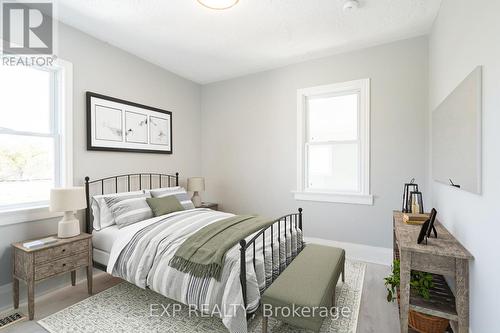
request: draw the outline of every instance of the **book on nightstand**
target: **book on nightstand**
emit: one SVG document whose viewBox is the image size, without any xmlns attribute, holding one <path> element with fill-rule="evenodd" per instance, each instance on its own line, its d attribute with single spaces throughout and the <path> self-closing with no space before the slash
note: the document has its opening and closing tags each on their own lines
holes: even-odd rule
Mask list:
<svg viewBox="0 0 500 333">
<path fill-rule="evenodd" d="M 26 242 L 27 243 L 23 243 L 23 246 L 28 249 L 34 249 L 43 247 L 57 242 L 58 240 L 58 238 L 54 237 L 47 237 L 42 239 Z"/>
</svg>

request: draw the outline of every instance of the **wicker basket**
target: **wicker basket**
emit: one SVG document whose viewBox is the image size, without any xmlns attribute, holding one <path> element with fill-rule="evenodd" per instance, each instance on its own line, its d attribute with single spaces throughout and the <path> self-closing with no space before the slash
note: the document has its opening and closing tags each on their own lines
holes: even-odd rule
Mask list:
<svg viewBox="0 0 500 333">
<path fill-rule="evenodd" d="M 409 314 L 408 322 L 410 327 L 420 333 L 444 333 L 449 325 L 449 320 L 443 318 L 427 315 L 410 309 Z"/>
<path fill-rule="evenodd" d="M 408 316 L 408 323 L 411 328 L 416 331 L 420 333 L 444 333 L 449 325 L 449 320 L 444 318 L 437 317 L 424 314 L 410 309 Z M 400 305 L 400 292 L 398 287 L 397 292 L 398 310 Z"/>
</svg>

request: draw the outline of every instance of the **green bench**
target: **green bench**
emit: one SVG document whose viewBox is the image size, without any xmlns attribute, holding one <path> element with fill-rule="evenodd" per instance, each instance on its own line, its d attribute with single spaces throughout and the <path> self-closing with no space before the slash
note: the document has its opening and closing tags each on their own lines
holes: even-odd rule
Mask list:
<svg viewBox="0 0 500 333">
<path fill-rule="evenodd" d="M 345 282 L 345 250 L 337 248 L 309 243 L 263 294 L 261 302 L 263 314 L 262 327 L 262 332 L 267 333 L 268 317 L 274 317 L 291 325 L 315 331 L 319 331 L 325 317 L 319 309 L 329 309 L 335 305 L 335 289 L 340 275 Z"/>
</svg>

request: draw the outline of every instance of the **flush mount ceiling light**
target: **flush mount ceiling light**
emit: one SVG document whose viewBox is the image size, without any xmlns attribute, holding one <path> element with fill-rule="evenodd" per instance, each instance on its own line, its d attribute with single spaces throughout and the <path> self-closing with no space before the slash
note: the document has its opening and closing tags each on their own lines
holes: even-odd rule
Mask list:
<svg viewBox="0 0 500 333">
<path fill-rule="evenodd" d="M 239 1 L 240 0 L 196 0 L 202 5 L 210 9 L 219 10 L 223 10 L 228 9 L 236 5 Z"/>
<path fill-rule="evenodd" d="M 359 8 L 359 1 L 357 0 L 345 0 L 343 6 L 343 11 L 346 12 L 353 11 Z"/>
</svg>

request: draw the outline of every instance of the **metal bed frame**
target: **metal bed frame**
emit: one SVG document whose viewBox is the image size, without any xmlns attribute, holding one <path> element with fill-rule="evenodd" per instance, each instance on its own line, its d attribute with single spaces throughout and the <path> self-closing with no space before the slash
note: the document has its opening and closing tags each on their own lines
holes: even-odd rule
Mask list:
<svg viewBox="0 0 500 333">
<path fill-rule="evenodd" d="M 271 249 L 271 259 L 273 270 L 275 266 L 274 245 L 284 242 L 286 249 L 286 241 L 287 237 L 291 237 L 294 229 L 295 231 L 302 230 L 302 208 L 299 208 L 297 213 L 293 213 L 285 215 L 273 221 L 273 223 L 257 232 L 249 241 L 242 239 L 239 241 L 240 249 L 240 281 L 242 288 L 244 304 L 247 308 L 247 292 L 246 261 L 249 250 L 252 257 L 254 268 L 256 263 L 256 241 L 262 237 L 262 254 L 265 261 L 266 254 L 265 252 L 266 236 L 270 237 Z M 92 233 L 93 227 L 93 222 L 90 205 L 91 197 L 90 186 L 100 184 L 100 193 L 91 195 L 119 193 L 118 189 L 119 181 L 126 181 L 126 185 L 127 191 L 160 188 L 163 186 L 179 186 L 179 172 L 172 175 L 157 173 L 138 173 L 117 175 L 91 181 L 89 177 L 85 177 L 85 187 L 87 206 L 85 213 L 86 233 Z M 278 251 L 278 276 L 289 265 L 293 258 L 289 258 L 282 266 L 282 256 L 281 251 Z M 106 271 L 106 266 L 94 261 L 93 266 L 99 269 Z M 113 185 L 114 191 L 105 193 L 105 185 Z M 135 177 L 138 181 L 138 185 L 131 189 L 131 180 Z M 153 180 L 157 181 L 160 187 L 153 187 Z M 297 250 L 297 255 L 303 248 L 303 242 Z M 274 228 L 278 228 L 277 236 L 274 233 Z M 280 231 L 283 223 L 284 235 Z M 148 188 L 143 185 L 148 183 Z"/>
</svg>

